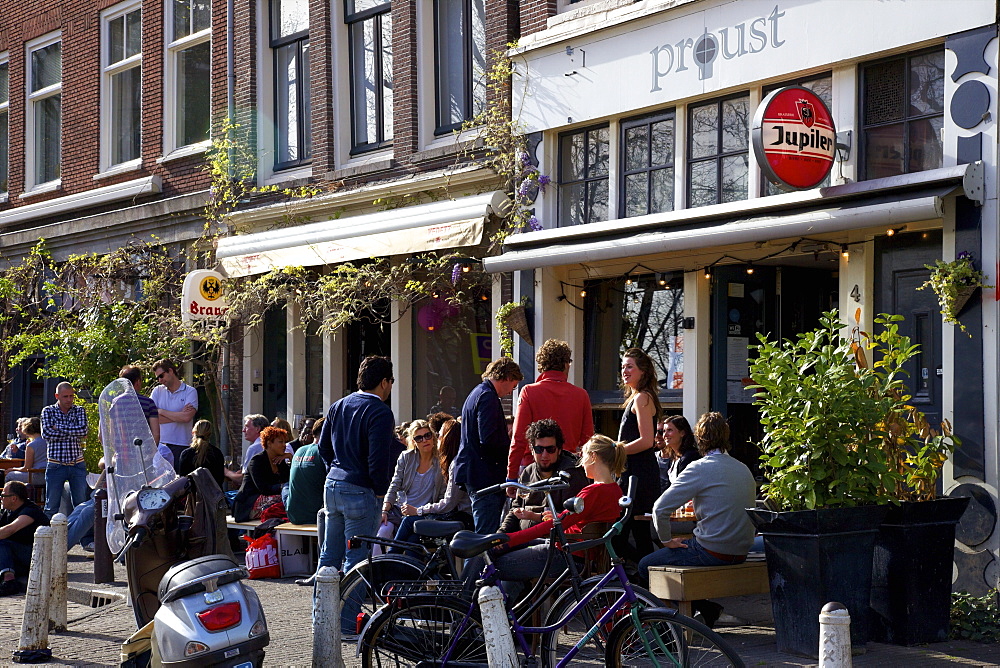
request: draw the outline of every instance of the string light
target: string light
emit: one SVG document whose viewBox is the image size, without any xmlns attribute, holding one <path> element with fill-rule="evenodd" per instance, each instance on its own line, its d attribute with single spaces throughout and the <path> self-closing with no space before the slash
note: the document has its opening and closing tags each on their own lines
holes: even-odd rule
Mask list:
<svg viewBox="0 0 1000 668">
<path fill-rule="evenodd" d="M 585 289 L 581 289 L 579 294 L 581 298 L 585 298 L 587 296 L 587 292 Z"/>
<path fill-rule="evenodd" d="M 848 260 L 850 255 L 849 251 L 849 248 L 847 244 L 843 244 L 841 248 L 842 257 L 846 260 L 847 258 Z"/>
<path fill-rule="evenodd" d="M 667 276 L 664 272 L 659 274 L 658 282 L 660 286 L 666 286 L 667 284 Z"/>
<path fill-rule="evenodd" d="M 896 230 L 892 228 L 890 228 L 886 230 L 886 236 L 894 236 L 896 232 Z"/>
<path fill-rule="evenodd" d="M 711 279 L 711 275 L 712 276 L 710 267 L 706 267 L 704 271 L 704 277 L 707 279 Z"/>
<path fill-rule="evenodd" d="M 746 273 L 749 275 L 753 275 L 755 270 L 752 261 L 748 261 L 746 269 Z"/>
</svg>

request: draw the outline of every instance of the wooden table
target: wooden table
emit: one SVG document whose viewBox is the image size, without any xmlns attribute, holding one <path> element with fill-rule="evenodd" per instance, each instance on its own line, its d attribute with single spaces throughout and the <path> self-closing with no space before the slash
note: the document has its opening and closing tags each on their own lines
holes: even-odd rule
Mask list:
<svg viewBox="0 0 1000 668">
<path fill-rule="evenodd" d="M 17 468 L 23 466 L 25 460 L 21 459 L 0 459 L 0 470 L 8 470 L 12 468 Z"/>
</svg>

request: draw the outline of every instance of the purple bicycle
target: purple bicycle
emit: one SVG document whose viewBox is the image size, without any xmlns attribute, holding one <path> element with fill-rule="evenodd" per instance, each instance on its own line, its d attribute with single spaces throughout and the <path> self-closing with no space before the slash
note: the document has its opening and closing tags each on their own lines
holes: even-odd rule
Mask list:
<svg viewBox="0 0 1000 668">
<path fill-rule="evenodd" d="M 702 624 L 663 606 L 653 595 L 631 584 L 610 540 L 621 532 L 630 515 L 634 478 L 629 483 L 629 493 L 618 502 L 625 512 L 601 538 L 574 543 L 550 541 L 546 571 L 526 598 L 513 607 L 504 591 L 512 631 L 524 665 L 557 668 L 572 665 L 631 666 L 744 666 L 743 662 L 723 638 Z M 453 554 L 466 559 L 483 554 L 486 564 L 474 588 L 457 581 L 407 581 L 390 583 L 383 592 L 386 603 L 372 616 L 358 643 L 363 666 L 487 666 L 484 634 L 477 602 L 479 588 L 496 585 L 503 592 L 502 575 L 489 558 L 487 550 L 506 537 L 501 533 L 485 536 L 461 531 L 451 542 Z M 612 565 L 611 572 L 564 589 L 565 576 L 546 584 L 549 567 L 558 553 L 566 556 L 567 570 L 575 573 L 572 554 L 600 547 L 608 551 Z M 532 617 L 544 601 L 555 599 L 541 626 Z M 565 504 L 572 512 L 578 499 L 569 499 Z M 519 483 L 504 483 L 497 488 L 520 487 Z M 547 494 L 547 502 L 556 518 L 555 508 Z"/>
</svg>

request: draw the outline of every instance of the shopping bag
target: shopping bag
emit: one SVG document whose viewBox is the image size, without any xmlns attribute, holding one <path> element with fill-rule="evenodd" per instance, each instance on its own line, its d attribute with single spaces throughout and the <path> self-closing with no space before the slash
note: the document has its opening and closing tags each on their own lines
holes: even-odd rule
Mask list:
<svg viewBox="0 0 1000 668">
<path fill-rule="evenodd" d="M 383 538 L 392 539 L 395 535 L 396 528 L 394 524 L 388 521 L 380 524 L 377 532 L 377 536 Z M 384 550 L 382 546 L 377 544 L 372 544 L 372 552 L 373 556 L 378 556 L 384 553 Z"/>
<path fill-rule="evenodd" d="M 270 532 L 255 539 L 243 537 L 249 543 L 245 555 L 245 563 L 251 579 L 274 578 L 280 578 L 281 576 L 278 554 L 278 546 L 276 538 Z"/>
</svg>

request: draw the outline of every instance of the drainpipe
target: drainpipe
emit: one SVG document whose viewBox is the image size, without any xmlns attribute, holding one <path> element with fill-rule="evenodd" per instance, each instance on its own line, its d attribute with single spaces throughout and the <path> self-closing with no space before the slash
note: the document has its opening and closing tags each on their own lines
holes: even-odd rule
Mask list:
<svg viewBox="0 0 1000 668">
<path fill-rule="evenodd" d="M 226 48 L 227 70 L 227 115 L 232 123 L 235 113 L 235 89 L 236 85 L 234 45 L 235 39 L 234 10 L 234 0 L 226 0 Z M 228 341 L 223 344 L 222 374 L 222 427 L 219 431 L 219 440 L 220 448 L 224 455 L 230 456 L 229 435 L 228 428 L 229 422 L 231 390 L 230 365 L 231 360 L 230 351 L 230 345 Z M 229 162 L 230 176 L 232 176 L 232 148 L 229 152 Z"/>
</svg>

